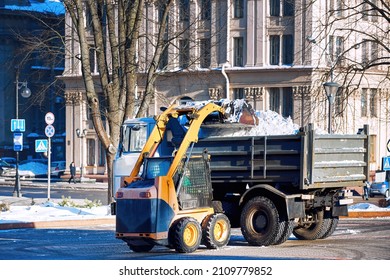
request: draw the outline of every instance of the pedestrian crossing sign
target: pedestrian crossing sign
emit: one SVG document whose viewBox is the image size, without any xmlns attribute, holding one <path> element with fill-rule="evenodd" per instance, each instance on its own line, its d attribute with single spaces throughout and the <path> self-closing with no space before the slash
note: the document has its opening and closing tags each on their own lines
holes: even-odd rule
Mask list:
<svg viewBox="0 0 390 280">
<path fill-rule="evenodd" d="M 384 157 L 383 160 L 383 170 L 388 171 L 386 170 L 390 170 L 390 157 Z"/>
<path fill-rule="evenodd" d="M 35 152 L 47 152 L 48 148 L 48 140 L 44 139 L 38 139 L 36 140 L 35 141 Z"/>
</svg>

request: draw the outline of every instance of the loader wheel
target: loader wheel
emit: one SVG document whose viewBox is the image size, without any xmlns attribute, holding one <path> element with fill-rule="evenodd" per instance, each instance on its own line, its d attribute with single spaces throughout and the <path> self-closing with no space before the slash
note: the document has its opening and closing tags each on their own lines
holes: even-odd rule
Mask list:
<svg viewBox="0 0 390 280">
<path fill-rule="evenodd" d="M 293 231 L 294 236 L 298 239 L 303 240 L 314 240 L 320 238 L 326 234 L 326 230 L 330 228 L 329 223 L 330 225 L 331 219 L 324 219 L 324 209 L 316 211 L 314 209 L 312 212 L 307 214 L 305 218 L 299 218 L 298 225 Z"/>
<path fill-rule="evenodd" d="M 224 246 L 229 242 L 231 233 L 231 228 L 229 220 L 226 215 L 221 213 L 217 213 L 219 214 L 215 214 L 207 216 L 202 223 L 202 232 L 203 242 L 208 249 L 215 249 L 220 248 Z"/>
<path fill-rule="evenodd" d="M 242 234 L 249 244 L 257 246 L 267 246 L 273 244 L 276 240 L 277 234 L 279 230 L 279 215 L 277 210 L 273 202 L 269 199 L 265 197 L 255 197 L 247 202 L 242 211 L 240 221 Z"/>
<path fill-rule="evenodd" d="M 132 245 L 128 244 L 129 248 L 134 252 L 140 253 L 144 252 L 148 252 L 152 250 L 154 246 L 155 245 L 150 244 L 146 245 Z"/>
<path fill-rule="evenodd" d="M 201 227 L 198 221 L 193 218 L 182 218 L 178 220 L 171 226 L 169 239 L 172 246 L 177 252 L 182 253 L 189 253 L 193 252 L 197 250 L 200 244 L 201 240 Z"/>
</svg>

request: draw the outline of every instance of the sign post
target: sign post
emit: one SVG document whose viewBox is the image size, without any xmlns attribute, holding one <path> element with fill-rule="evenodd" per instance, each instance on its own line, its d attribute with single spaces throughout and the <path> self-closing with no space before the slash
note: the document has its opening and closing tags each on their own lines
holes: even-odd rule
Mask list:
<svg viewBox="0 0 390 280">
<path fill-rule="evenodd" d="M 45 128 L 45 134 L 48 138 L 47 152 L 48 156 L 48 193 L 47 197 L 49 201 L 50 199 L 50 193 L 51 173 L 51 137 L 53 137 L 55 133 L 55 129 L 53 125 L 55 118 L 53 113 L 49 112 L 45 115 L 45 121 L 47 125 Z"/>
</svg>

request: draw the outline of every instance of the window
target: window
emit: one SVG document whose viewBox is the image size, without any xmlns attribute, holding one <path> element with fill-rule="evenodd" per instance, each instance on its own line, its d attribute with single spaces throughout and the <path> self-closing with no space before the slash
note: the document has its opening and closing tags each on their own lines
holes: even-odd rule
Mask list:
<svg viewBox="0 0 390 280">
<path fill-rule="evenodd" d="M 244 5 L 243 0 L 234 0 L 234 18 L 243 18 L 244 10 Z"/>
<path fill-rule="evenodd" d="M 189 0 L 180 0 L 179 7 L 180 22 L 181 21 L 189 21 L 190 17 L 190 4 Z"/>
<path fill-rule="evenodd" d="M 243 99 L 245 98 L 244 89 L 245 88 L 234 88 L 233 91 L 233 98 L 236 99 Z"/>
<path fill-rule="evenodd" d="M 291 35 L 284 35 L 283 38 L 283 58 L 282 63 L 285 65 L 292 65 L 293 63 L 294 49 L 294 45 L 293 36 Z"/>
<path fill-rule="evenodd" d="M 179 66 L 183 69 L 187 68 L 189 65 L 189 39 L 179 40 Z"/>
<path fill-rule="evenodd" d="M 168 65 L 168 43 L 166 40 L 164 43 L 164 47 L 162 51 L 158 67 L 159 70 L 164 70 Z"/>
<path fill-rule="evenodd" d="M 342 116 L 345 109 L 345 103 L 344 92 L 341 87 L 340 87 L 336 93 L 335 98 L 335 114 L 339 116 Z"/>
<path fill-rule="evenodd" d="M 201 39 L 200 42 L 200 67 L 202 68 L 206 68 L 210 67 L 211 59 L 211 51 L 210 53 L 211 45 L 211 40 L 208 38 L 204 39 Z"/>
<path fill-rule="evenodd" d="M 280 37 L 277 35 L 271 35 L 270 38 L 270 64 L 273 65 L 279 65 L 280 43 Z"/>
<path fill-rule="evenodd" d="M 93 139 L 87 139 L 87 148 L 88 146 L 87 153 L 87 164 L 88 166 L 92 166 L 95 165 L 95 140 Z"/>
<path fill-rule="evenodd" d="M 280 14 L 280 0 L 271 0 L 269 1 L 270 5 L 270 16 L 279 16 Z"/>
<path fill-rule="evenodd" d="M 367 89 L 362 89 L 361 96 L 361 117 L 367 117 L 368 109 L 367 104 L 368 106 L 367 101 Z"/>
<path fill-rule="evenodd" d="M 98 68 L 96 55 L 96 51 L 94 47 L 93 46 L 89 46 L 89 53 L 90 67 L 90 71 L 92 74 L 96 73 L 94 74 L 98 73 Z"/>
<path fill-rule="evenodd" d="M 373 117 L 377 117 L 377 113 L 378 103 L 377 90 L 375 89 L 371 89 L 370 100 L 370 116 Z"/>
<path fill-rule="evenodd" d="M 280 114 L 284 117 L 292 117 L 293 107 L 293 91 L 291 87 L 287 87 L 285 88 L 270 88 L 269 91 L 269 109 L 276 112 Z"/>
<path fill-rule="evenodd" d="M 236 37 L 238 38 L 234 38 L 234 66 L 243 66 L 243 38 L 241 37 Z"/>
<path fill-rule="evenodd" d="M 201 0 L 201 19 L 204 20 L 210 20 L 211 18 L 211 0 Z"/>
<path fill-rule="evenodd" d="M 293 16 L 294 14 L 294 6 L 295 6 L 294 4 L 295 0 L 283 0 L 283 16 Z"/>
<path fill-rule="evenodd" d="M 362 43 L 362 60 L 361 58 L 363 66 L 364 67 L 369 63 L 368 52 L 368 43 L 369 42 L 365 41 L 363 42 Z"/>
<path fill-rule="evenodd" d="M 330 66 L 334 66 L 334 64 L 341 65 L 344 63 L 343 55 L 344 51 L 344 38 L 340 36 L 329 36 L 329 54 L 330 56 L 328 60 L 328 65 Z"/>
</svg>

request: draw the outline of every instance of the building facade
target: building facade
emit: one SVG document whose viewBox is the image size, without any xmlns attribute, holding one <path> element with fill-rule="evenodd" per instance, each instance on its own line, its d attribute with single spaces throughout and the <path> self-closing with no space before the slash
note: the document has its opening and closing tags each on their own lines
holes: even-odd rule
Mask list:
<svg viewBox="0 0 390 280">
<path fill-rule="evenodd" d="M 55 124 L 56 133 L 52 140 L 52 160 L 65 160 L 65 110 L 62 86 L 56 82 L 56 77 L 64 72 L 63 59 L 58 52 L 49 53 L 50 45 L 54 49 L 61 49 L 61 36 L 56 40 L 47 40 L 45 47 L 43 41 L 49 33 L 49 26 L 59 34 L 64 34 L 63 20 L 65 13 L 62 3 L 43 0 L 39 1 L 1 0 L 0 5 L 0 122 L 0 156 L 15 157 L 13 134 L 11 130 L 11 119 L 25 119 L 25 130 L 23 134 L 23 149 L 20 153 L 20 160 L 32 158 L 44 158 L 43 153 L 35 153 L 35 139 L 47 139 L 45 132 L 45 113 L 52 112 L 55 116 Z M 24 95 L 26 87 L 30 90 L 31 95 Z M 41 42 L 36 38 L 42 38 Z"/>
<path fill-rule="evenodd" d="M 154 100 L 149 108 L 149 115 L 159 114 L 159 108 L 177 100 L 246 99 L 255 110 L 273 110 L 286 117 L 291 117 L 295 124 L 302 126 L 313 123 L 320 133 L 341 133 L 356 134 L 364 124 L 369 124 L 372 141 L 371 170 L 380 169 L 381 157 L 389 155 L 385 145 L 390 138 L 390 120 L 389 107 L 390 87 L 387 74 L 389 66 L 379 65 L 360 72 L 354 72 L 348 67 L 352 62 L 357 65 L 386 51 L 368 39 L 370 32 L 366 35 L 361 32 L 380 26 L 382 30 L 389 30 L 389 23 L 374 15 L 357 18 L 355 13 L 345 7 L 352 3 L 356 6 L 361 0 L 344 0 L 310 1 L 310 6 L 302 0 L 178 0 L 171 11 L 168 33 L 181 35 L 176 38 L 164 54 L 159 66 L 162 73 L 156 81 Z M 97 174 L 105 172 L 104 152 L 100 145 L 89 118 L 79 61 L 69 54 L 62 78 L 65 83 L 67 152 L 67 162 L 75 161 L 77 166 L 86 166 L 86 173 Z M 157 30 L 153 25 L 159 19 L 159 7 L 148 0 L 145 5 L 145 16 L 142 33 L 154 35 Z M 146 69 L 153 50 L 147 35 L 139 39 L 139 68 Z M 328 127 L 329 100 L 322 85 L 329 81 L 340 84 L 332 105 L 331 128 Z M 66 16 L 69 49 L 78 54 L 78 46 L 71 28 L 71 19 Z M 138 78 L 138 96 L 142 96 L 145 86 L 144 73 L 140 70 Z M 351 24 L 358 32 L 346 33 Z M 75 132 L 77 128 L 86 132 L 83 136 Z M 97 68 L 91 65 L 91 71 L 97 72 Z"/>
</svg>

